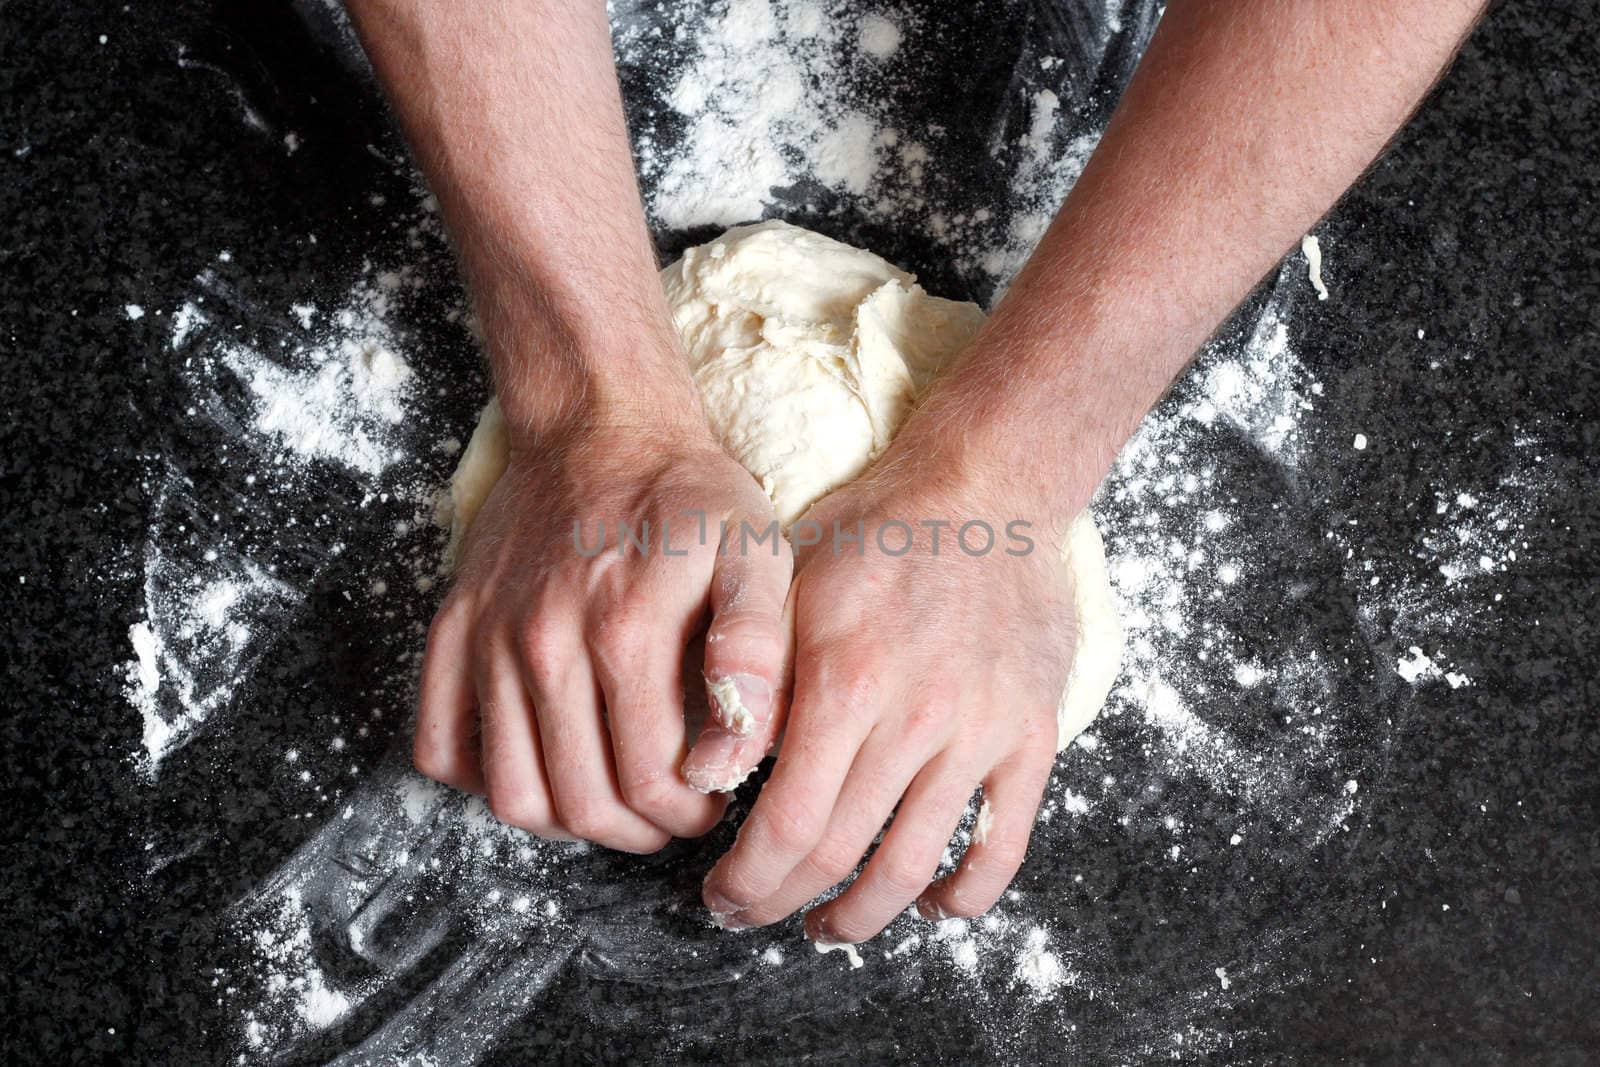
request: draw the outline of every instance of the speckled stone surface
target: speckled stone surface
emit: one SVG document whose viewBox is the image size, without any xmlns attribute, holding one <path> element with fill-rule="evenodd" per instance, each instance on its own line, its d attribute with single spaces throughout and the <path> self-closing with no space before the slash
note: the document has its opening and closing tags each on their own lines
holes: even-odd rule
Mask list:
<svg viewBox="0 0 1600 1067">
<path fill-rule="evenodd" d="M 1391 723 L 1381 775 L 1365 779 L 1355 823 L 1271 884 L 1275 912 L 1318 916 L 1280 951 L 1281 982 L 1196 1019 L 1232 1038 L 1200 1056 L 1217 1062 L 1584 1063 L 1600 1058 L 1600 632 L 1595 541 L 1600 528 L 1600 155 L 1600 8 L 1590 2 L 1500 4 L 1415 122 L 1321 228 L 1339 297 L 1298 309 L 1295 340 L 1300 357 L 1329 388 L 1308 432 L 1327 447 L 1283 489 L 1331 522 L 1360 521 L 1368 555 L 1406 568 L 1436 487 L 1500 483 L 1518 434 L 1536 433 L 1548 492 L 1530 503 L 1519 561 L 1489 599 L 1465 603 L 1450 648 L 1470 687 L 1374 685 L 1374 714 Z M 81 4 L 0 6 L 0 501 L 5 627 L 3 958 L 0 1040 L 7 1062 L 224 1063 L 237 1051 L 234 1023 L 213 985 L 217 918 L 311 833 L 289 794 L 267 777 L 184 764 L 158 789 L 135 772 L 140 720 L 121 692 L 151 505 L 147 462 L 185 432 L 164 325 L 126 317 L 123 305 L 175 308 L 220 248 L 248 248 L 255 294 L 300 294 L 310 275 L 340 276 L 389 231 L 371 192 L 408 183 L 366 146 L 397 150 L 380 102 L 357 72 L 311 39 L 291 5 Z M 865 997 L 846 982 L 807 984 L 784 1011 L 718 1010 L 694 989 L 628 986 L 574 971 L 556 980 L 488 1058 L 509 1064 L 541 1058 L 964 1061 L 989 1055 L 941 978 Z M 1208 865 L 1209 881 L 1176 884 L 1110 837 L 1094 842 L 1076 915 L 1109 931 L 1131 974 L 1182 970 L 1258 912 L 1253 868 Z M 314 717 L 327 689 L 358 692 L 364 636 L 330 603 L 314 631 L 285 635 L 253 684 L 281 697 L 282 719 L 228 722 L 230 750 L 244 753 Z M 1018 1058 L 1187 1059 L 1182 1043 L 1131 1051 L 1104 1017 L 1086 1012 L 1082 1030 L 1022 1033 L 1011 1047 Z M 329 1061 L 397 1005 L 402 989 L 321 1043 L 288 1050 L 291 1062 Z M 1311 621 L 1346 610 L 1351 592 L 1333 584 L 1302 593 L 1292 608 Z M 147 843 L 178 840 L 186 851 L 155 878 L 145 877 Z M 881 234 L 877 246 L 937 278 L 913 239 Z M 402 725 L 397 715 L 349 758 L 373 760 Z M 277 130 L 305 130 L 305 149 L 286 155 Z M 1375 634 L 1363 671 L 1397 651 Z M 1042 858 L 1024 878 L 1035 889 L 1056 870 Z M 247 132 L 240 109 L 252 108 L 272 135 Z M 1359 432 L 1371 441 L 1361 454 L 1341 446 Z M 692 877 L 668 885 L 692 900 Z"/>
</svg>

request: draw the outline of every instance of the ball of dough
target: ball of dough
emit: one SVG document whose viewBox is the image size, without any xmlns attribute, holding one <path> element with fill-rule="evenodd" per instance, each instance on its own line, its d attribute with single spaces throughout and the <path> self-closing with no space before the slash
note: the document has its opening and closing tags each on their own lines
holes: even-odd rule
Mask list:
<svg viewBox="0 0 1600 1067">
<path fill-rule="evenodd" d="M 878 256 L 779 220 L 732 228 L 713 242 L 693 248 L 661 273 L 666 295 L 711 427 L 723 445 L 762 485 L 786 529 L 817 500 L 859 475 L 887 445 L 920 393 L 976 335 L 986 317 L 976 304 L 930 296 L 909 275 Z M 1064 748 L 1098 713 L 1118 673 L 1123 636 L 1110 589 L 1101 537 L 1087 511 L 1075 520 L 1060 551 L 1073 581 L 1079 638 L 1068 683 L 1058 708 L 1058 744 Z M 489 402 L 451 480 L 451 537 L 445 565 L 452 566 L 466 529 L 507 464 L 507 436 L 497 402 Z"/>
<path fill-rule="evenodd" d="M 876 256 L 781 221 L 734 228 L 709 244 L 693 248 L 663 272 L 664 287 L 712 428 L 730 454 L 755 476 L 773 500 L 779 521 L 787 528 L 816 500 L 856 477 L 884 449 L 909 410 L 920 386 L 974 338 L 985 317 L 976 305 L 929 296 L 904 272 Z"/>
</svg>

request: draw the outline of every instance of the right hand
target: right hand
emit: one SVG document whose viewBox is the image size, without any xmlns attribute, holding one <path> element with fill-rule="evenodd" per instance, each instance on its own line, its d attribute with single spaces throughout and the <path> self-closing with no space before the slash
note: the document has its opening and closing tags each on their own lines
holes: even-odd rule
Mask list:
<svg viewBox="0 0 1600 1067">
<path fill-rule="evenodd" d="M 413 761 L 423 774 L 456 788 L 485 794 L 496 817 L 545 838 L 586 840 L 625 851 L 654 852 L 674 836 L 697 836 L 716 824 L 726 805 L 714 767 L 680 772 L 687 750 L 680 672 L 686 645 L 711 613 L 704 670 L 708 683 L 731 678 L 754 722 L 748 738 L 726 744 L 728 765 L 753 763 L 744 747 L 768 744 L 788 689 L 784 609 L 793 569 L 789 545 L 780 537 L 748 552 L 718 550 L 723 522 L 736 538 L 741 521 L 762 532 L 775 520 L 770 501 L 750 475 L 721 449 L 703 424 L 663 431 L 659 423 L 591 418 L 578 428 L 541 438 L 536 448 L 514 437 L 509 465 L 483 506 L 464 543 L 458 579 L 431 624 L 423 670 Z M 642 554 L 632 543 L 619 555 L 619 521 L 637 533 L 648 527 L 651 546 Z M 729 714 L 712 699 L 712 727 Z M 671 556 L 661 551 L 663 525 L 670 531 Z M 585 556 L 574 541 L 574 524 L 580 522 Z M 603 522 L 605 551 L 593 554 Z"/>
</svg>

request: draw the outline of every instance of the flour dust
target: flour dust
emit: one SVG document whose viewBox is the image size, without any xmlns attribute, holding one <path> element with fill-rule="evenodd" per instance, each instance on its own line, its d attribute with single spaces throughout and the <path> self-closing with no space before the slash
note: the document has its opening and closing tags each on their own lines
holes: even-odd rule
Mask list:
<svg viewBox="0 0 1600 1067">
<path fill-rule="evenodd" d="M 981 1023 L 990 1054 L 1004 1061 L 1022 1034 L 1070 1035 L 1106 1011 L 1120 1017 L 1116 1053 L 1130 1059 L 1223 1053 L 1238 1036 L 1220 1023 L 1229 1007 L 1306 979 L 1282 963 L 1287 946 L 1319 920 L 1315 905 L 1285 917 L 1271 887 L 1306 880 L 1313 851 L 1361 825 L 1363 796 L 1382 768 L 1390 727 L 1374 710 L 1389 685 L 1471 687 L 1449 644 L 1469 588 L 1481 603 L 1524 562 L 1523 520 L 1543 491 L 1533 434 L 1502 485 L 1442 488 L 1417 537 L 1426 573 L 1365 552 L 1362 526 L 1297 491 L 1299 473 L 1337 447 L 1370 456 L 1385 443 L 1328 439 L 1318 413 L 1338 400 L 1295 353 L 1295 309 L 1306 305 L 1304 268 L 1291 263 L 1208 349 L 1128 444 L 1095 501 L 1128 640 L 1124 671 L 1103 716 L 1060 757 L 1039 813 L 1029 865 L 990 915 L 930 924 L 908 913 L 851 959 L 805 951 L 793 926 L 734 937 L 709 928 L 693 891 L 708 857 L 632 857 L 539 840 L 497 824 L 480 801 L 429 785 L 406 766 L 408 719 L 444 532 L 434 524 L 436 494 L 485 386 L 443 378 L 409 328 L 422 314 L 471 332 L 431 199 L 419 190 L 411 203 L 391 205 L 409 254 L 267 309 L 232 281 L 249 268 L 247 252 L 221 252 L 176 306 L 127 305 L 126 321 L 165 321 L 164 355 L 179 402 L 165 449 L 144 459 L 152 515 L 133 579 L 143 592 L 121 677 L 130 703 L 129 764 L 155 790 L 179 761 L 238 759 L 301 790 L 292 817 L 314 828 L 298 848 L 233 904 L 211 934 L 246 957 L 217 978 L 243 1062 L 292 1054 L 349 1033 L 344 1062 L 474 1063 L 533 1011 L 564 971 L 645 991 L 670 982 L 723 990 L 660 1024 L 687 1036 L 722 1011 L 779 997 L 792 1013 L 830 1010 L 843 987 L 862 997 L 933 988 Z M 615 45 L 624 70 L 669 50 L 677 71 L 633 127 L 653 222 L 672 231 L 742 222 L 785 209 L 796 189 L 816 189 L 874 223 L 924 234 L 974 286 L 1002 292 L 1093 151 L 1099 129 L 1060 56 L 1030 53 L 991 151 L 1005 190 L 989 207 L 959 210 L 958 178 L 940 169 L 942 132 L 896 115 L 892 87 L 898 65 L 927 62 L 941 42 L 913 5 L 862 13 L 832 0 L 737 0 L 618 10 Z M 334 634 L 358 627 L 384 635 L 386 665 L 311 735 L 290 735 L 269 751 L 242 754 L 226 746 L 229 728 L 261 714 L 276 679 L 257 677 L 281 641 L 329 624 Z M 1177 974 L 1130 973 L 1106 901 L 1135 878 L 1153 898 L 1178 902 L 1241 869 L 1260 882 L 1239 906 L 1254 933 L 1196 937 L 1192 968 Z M 1111 3 L 1085 46 L 1102 56 L 1144 21 Z M 1358 590 L 1348 617 L 1313 621 L 1301 608 L 1325 584 Z M 393 738 L 383 757 L 359 762 L 346 749 L 374 736 Z M 978 825 L 974 804 L 945 857 L 953 865 Z M 352 561 L 351 526 L 383 529 Z M 172 857 L 150 844 L 151 874 Z"/>
</svg>

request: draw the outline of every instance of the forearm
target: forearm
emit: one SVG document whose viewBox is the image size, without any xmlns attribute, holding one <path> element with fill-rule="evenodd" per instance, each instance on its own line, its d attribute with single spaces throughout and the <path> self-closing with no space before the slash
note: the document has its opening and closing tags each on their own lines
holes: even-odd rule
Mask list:
<svg viewBox="0 0 1600 1067">
<path fill-rule="evenodd" d="M 514 432 L 532 439 L 599 414 L 619 418 L 697 418 L 694 391 L 672 330 L 640 201 L 613 63 L 605 6 L 600 0 L 444 5 L 421 0 L 348 0 L 358 31 L 435 194 L 469 282 L 493 366 L 498 394 Z"/>
<path fill-rule="evenodd" d="M 943 466 L 968 464 L 1003 473 L 1044 494 L 1043 511 L 1057 521 L 1081 508 L 1141 418 L 1216 326 L 1377 155 L 1438 77 L 1482 10 L 1482 0 L 1287 2 L 1279 0 L 1174 0 L 1095 154 L 1051 227 L 961 366 L 909 423 L 901 440 L 919 455 L 945 452 Z"/>
</svg>

